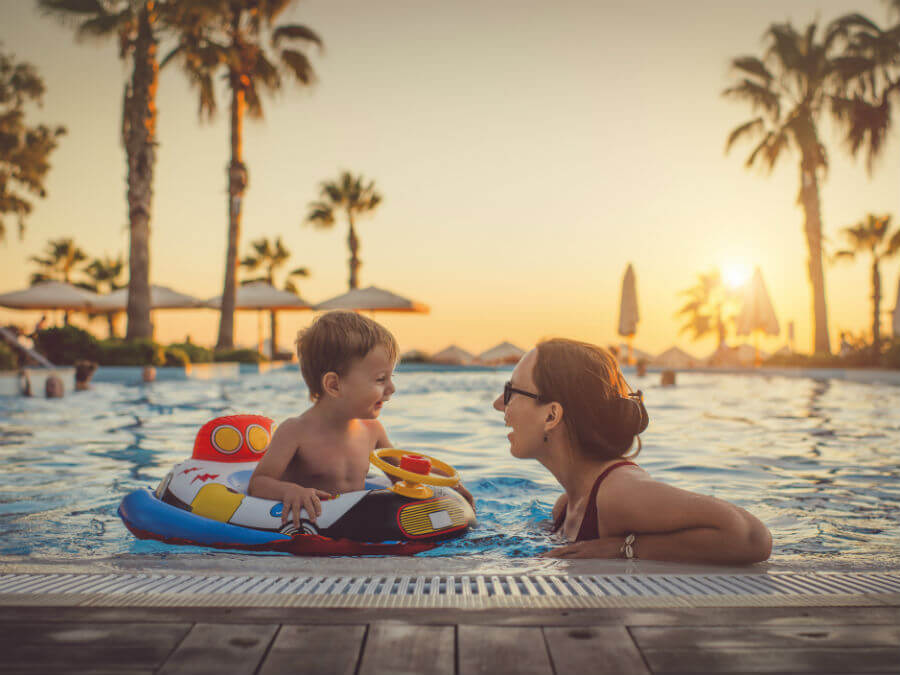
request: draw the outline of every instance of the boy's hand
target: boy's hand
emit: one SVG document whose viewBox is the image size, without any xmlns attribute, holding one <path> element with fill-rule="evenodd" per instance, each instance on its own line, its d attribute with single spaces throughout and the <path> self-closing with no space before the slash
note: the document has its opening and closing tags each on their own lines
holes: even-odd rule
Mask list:
<svg viewBox="0 0 900 675">
<path fill-rule="evenodd" d="M 300 528 L 300 509 L 305 509 L 310 520 L 315 523 L 317 517 L 322 513 L 320 498 L 328 498 L 332 496 L 327 492 L 313 488 L 307 488 L 297 485 L 293 485 L 285 490 L 282 500 L 283 507 L 281 516 L 283 524 L 287 523 L 291 514 L 295 528 Z"/>
</svg>

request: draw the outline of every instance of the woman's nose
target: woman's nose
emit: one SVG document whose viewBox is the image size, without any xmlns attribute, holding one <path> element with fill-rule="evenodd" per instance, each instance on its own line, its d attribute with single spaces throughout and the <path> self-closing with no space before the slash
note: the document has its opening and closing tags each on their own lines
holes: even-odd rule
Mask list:
<svg viewBox="0 0 900 675">
<path fill-rule="evenodd" d="M 505 407 L 503 404 L 503 396 L 499 395 L 493 402 L 493 408 L 501 412 L 505 411 Z"/>
</svg>

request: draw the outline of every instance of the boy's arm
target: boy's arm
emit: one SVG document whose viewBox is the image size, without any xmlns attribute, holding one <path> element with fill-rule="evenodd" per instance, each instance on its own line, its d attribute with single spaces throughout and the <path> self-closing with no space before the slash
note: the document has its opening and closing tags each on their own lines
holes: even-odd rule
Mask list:
<svg viewBox="0 0 900 675">
<path fill-rule="evenodd" d="M 282 522 L 285 523 L 292 515 L 295 527 L 299 528 L 300 512 L 301 508 L 305 509 L 310 519 L 314 522 L 317 516 L 321 514 L 320 497 L 330 497 L 329 493 L 312 488 L 306 488 L 292 482 L 280 480 L 297 450 L 295 439 L 299 431 L 299 423 L 292 418 L 279 426 L 274 433 L 268 449 L 253 472 L 248 485 L 248 494 L 255 497 L 281 501 L 283 505 L 282 510 Z"/>
</svg>

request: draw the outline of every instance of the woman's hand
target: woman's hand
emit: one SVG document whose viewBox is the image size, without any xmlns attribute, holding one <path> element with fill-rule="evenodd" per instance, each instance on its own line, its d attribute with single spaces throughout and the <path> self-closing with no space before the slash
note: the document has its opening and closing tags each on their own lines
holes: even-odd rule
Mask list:
<svg viewBox="0 0 900 675">
<path fill-rule="evenodd" d="M 539 557 L 572 559 L 577 558 L 616 558 L 621 556 L 620 551 L 624 541 L 624 537 L 602 537 L 558 547 L 542 553 Z"/>
</svg>

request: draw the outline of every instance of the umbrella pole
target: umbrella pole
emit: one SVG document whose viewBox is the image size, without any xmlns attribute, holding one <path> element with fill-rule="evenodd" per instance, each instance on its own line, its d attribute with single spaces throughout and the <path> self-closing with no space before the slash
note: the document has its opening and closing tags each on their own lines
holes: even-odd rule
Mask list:
<svg viewBox="0 0 900 675">
<path fill-rule="evenodd" d="M 634 334 L 629 334 L 627 337 L 628 352 L 627 359 L 627 365 L 635 365 L 635 359 L 633 355 L 633 344 Z"/>
<path fill-rule="evenodd" d="M 257 345 L 258 351 L 261 355 L 263 352 L 263 338 L 262 311 L 258 310 L 257 314 L 258 318 L 258 338 Z"/>
</svg>

